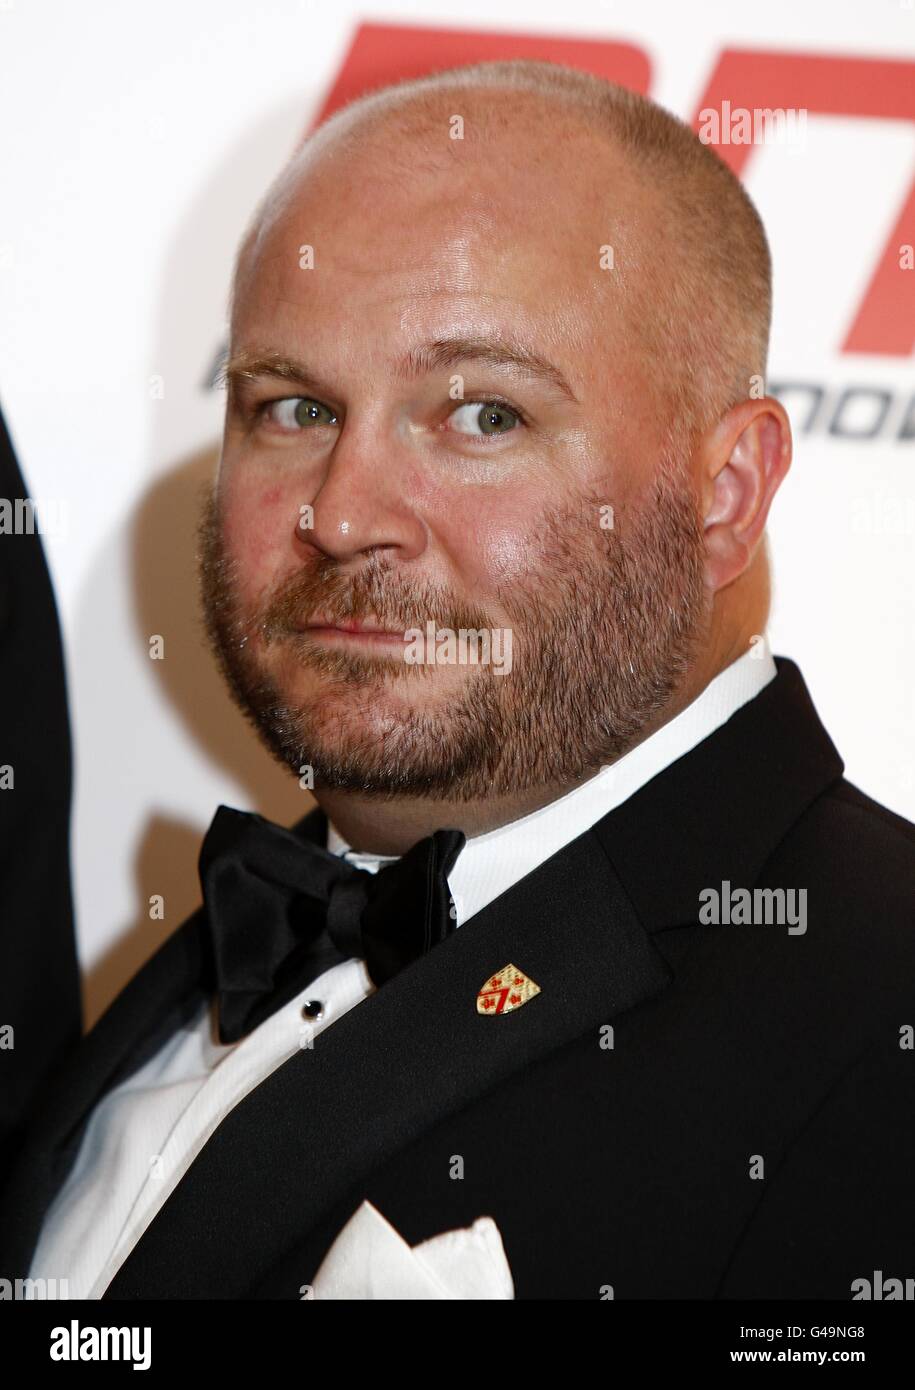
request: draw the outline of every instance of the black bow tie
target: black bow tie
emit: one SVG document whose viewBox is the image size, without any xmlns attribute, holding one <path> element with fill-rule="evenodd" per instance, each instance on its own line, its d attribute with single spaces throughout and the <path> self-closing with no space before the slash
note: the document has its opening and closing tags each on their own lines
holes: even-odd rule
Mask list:
<svg viewBox="0 0 915 1390">
<path fill-rule="evenodd" d="M 220 806 L 202 844 L 199 866 L 215 968 L 220 1039 L 224 1043 L 237 1041 L 297 994 L 328 967 L 354 956 L 365 960 L 371 980 L 378 987 L 446 937 L 456 928 L 446 878 L 466 840 L 462 831 L 445 828 L 418 842 L 407 854 L 374 874 L 258 815 Z"/>
</svg>

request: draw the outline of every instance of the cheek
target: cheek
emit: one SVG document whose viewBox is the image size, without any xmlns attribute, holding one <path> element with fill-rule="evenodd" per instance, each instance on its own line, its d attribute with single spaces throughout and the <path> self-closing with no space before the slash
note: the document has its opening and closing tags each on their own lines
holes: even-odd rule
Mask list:
<svg viewBox="0 0 915 1390">
<path fill-rule="evenodd" d="M 461 571 L 469 594 L 481 599 L 493 595 L 500 586 L 510 588 L 527 583 L 533 573 L 538 572 L 540 543 L 536 521 L 528 508 L 505 506 L 488 509 L 484 513 L 474 512 L 463 527 L 460 560 Z"/>
<path fill-rule="evenodd" d="M 255 599 L 266 585 L 275 583 L 277 574 L 288 569 L 294 554 L 294 532 L 299 516 L 299 503 L 277 484 L 267 484 L 263 478 L 258 479 L 253 473 L 246 477 L 240 474 L 231 477 L 220 487 L 220 504 L 225 554 L 236 565 L 237 585 L 240 595 L 247 600 Z"/>
</svg>

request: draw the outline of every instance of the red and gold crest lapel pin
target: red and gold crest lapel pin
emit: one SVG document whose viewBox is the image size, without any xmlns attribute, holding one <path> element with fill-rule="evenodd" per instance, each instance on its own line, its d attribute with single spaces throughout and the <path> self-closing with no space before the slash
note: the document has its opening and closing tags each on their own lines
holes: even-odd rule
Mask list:
<svg viewBox="0 0 915 1390">
<path fill-rule="evenodd" d="M 540 987 L 513 964 L 507 964 L 497 973 L 490 976 L 479 991 L 476 1001 L 477 1012 L 482 1015 L 496 1015 L 506 1013 L 519 1008 L 540 992 Z"/>
</svg>

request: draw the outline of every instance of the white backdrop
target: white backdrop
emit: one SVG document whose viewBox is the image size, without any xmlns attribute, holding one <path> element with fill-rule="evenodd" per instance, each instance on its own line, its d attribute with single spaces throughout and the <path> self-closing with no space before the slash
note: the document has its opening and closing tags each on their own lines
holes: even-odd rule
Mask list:
<svg viewBox="0 0 915 1390">
<path fill-rule="evenodd" d="M 615 0 L 611 3 L 463 0 L 461 4 L 330 5 L 304 0 L 177 0 L 148 4 L 111 0 L 0 0 L 0 394 L 30 492 L 39 502 L 66 504 L 67 526 L 44 537 L 63 624 L 75 749 L 74 878 L 88 1024 L 198 900 L 196 861 L 200 838 L 220 800 L 288 822 L 306 810 L 305 794 L 262 752 L 211 671 L 196 619 L 192 535 L 199 487 L 218 457 L 222 396 L 205 385 L 224 335 L 230 261 L 247 217 L 333 86 L 360 23 L 630 43 L 643 51 L 651 67 L 649 95 L 691 121 L 723 48 L 903 60 L 915 102 L 915 8 L 910 0 L 772 0 L 764 6 L 727 0 Z M 901 293 L 875 351 L 843 351 L 843 343 L 911 186 L 915 164 L 915 127 L 905 116 L 811 113 L 803 148 L 754 148 L 744 178 L 768 228 L 775 264 L 775 312 L 769 384 L 808 381 L 827 392 L 820 419 L 806 429 L 804 398 L 783 393 L 795 428 L 795 462 L 774 506 L 769 530 L 774 564 L 773 649 L 797 659 L 851 779 L 892 808 L 915 820 L 914 732 L 910 726 L 915 608 L 910 554 L 915 526 L 915 438 L 896 438 L 912 394 L 913 294 Z M 867 439 L 873 405 L 860 396 L 842 417 L 847 437 L 828 433 L 831 401 L 845 389 L 871 386 L 890 395 L 885 427 Z M 149 922 L 148 898 L 165 894 L 166 919 Z M 149 634 L 165 636 L 165 661 L 148 659 Z"/>
</svg>

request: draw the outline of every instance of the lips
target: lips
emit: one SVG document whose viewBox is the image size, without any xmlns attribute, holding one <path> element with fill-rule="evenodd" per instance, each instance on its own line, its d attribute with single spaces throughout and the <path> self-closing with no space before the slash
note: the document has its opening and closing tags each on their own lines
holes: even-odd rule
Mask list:
<svg viewBox="0 0 915 1390">
<path fill-rule="evenodd" d="M 302 625 L 301 630 L 330 629 L 349 633 L 375 635 L 382 636 L 403 637 L 404 629 L 392 629 L 372 619 L 348 619 L 338 620 L 319 616 Z"/>
</svg>

